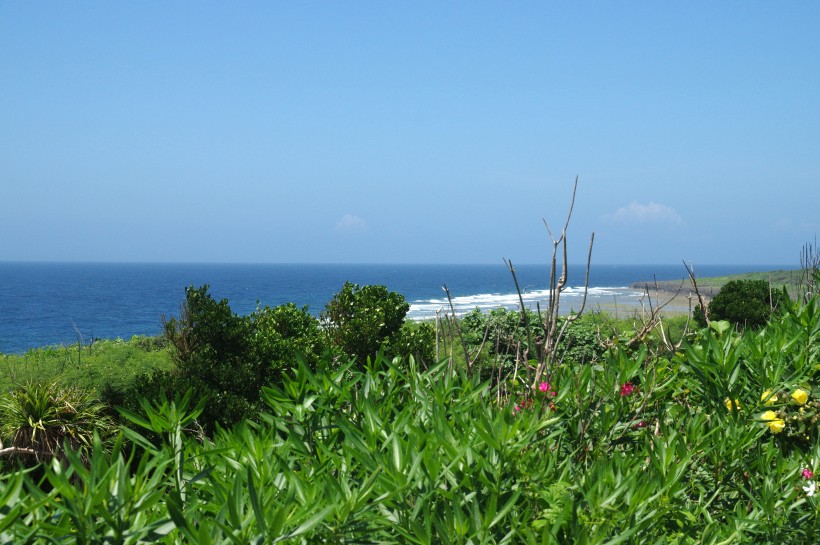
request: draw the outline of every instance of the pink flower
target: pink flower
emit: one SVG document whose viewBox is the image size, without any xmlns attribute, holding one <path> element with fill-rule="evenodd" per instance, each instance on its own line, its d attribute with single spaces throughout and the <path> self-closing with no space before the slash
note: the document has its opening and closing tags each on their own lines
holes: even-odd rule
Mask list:
<svg viewBox="0 0 820 545">
<path fill-rule="evenodd" d="M 546 392 L 550 389 L 550 385 L 546 382 L 541 382 L 539 386 L 540 391 L 542 392 Z"/>
<path fill-rule="evenodd" d="M 556 391 L 552 391 L 550 392 L 553 397 L 557 395 L 557 392 Z"/>
<path fill-rule="evenodd" d="M 813 474 L 812 470 L 808 468 L 804 468 L 801 473 L 804 478 L 807 479 L 811 479 L 813 478 Z"/>
<path fill-rule="evenodd" d="M 623 396 L 627 396 L 631 395 L 634 391 L 635 387 L 629 382 L 625 382 L 621 387 L 620 390 L 620 395 Z"/>
<path fill-rule="evenodd" d="M 633 425 L 633 428 L 638 429 L 640 429 L 646 427 L 646 423 L 645 421 L 641 421 Z"/>
</svg>

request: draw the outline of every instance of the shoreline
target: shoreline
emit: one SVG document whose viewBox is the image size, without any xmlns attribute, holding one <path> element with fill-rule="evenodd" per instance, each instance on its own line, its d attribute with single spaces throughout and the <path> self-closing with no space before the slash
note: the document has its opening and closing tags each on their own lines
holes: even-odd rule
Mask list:
<svg viewBox="0 0 820 545">
<path fill-rule="evenodd" d="M 661 305 L 660 314 L 668 316 L 674 316 L 689 315 L 698 303 L 697 296 L 688 291 L 675 294 L 675 290 L 660 290 L 656 292 L 652 290 L 649 298 L 644 296 L 634 301 L 605 303 L 598 303 L 597 309 L 604 312 L 617 319 L 629 318 L 641 315 L 649 315 L 650 309 L 656 309 Z M 704 296 L 704 302 L 708 305 L 710 298 Z"/>
</svg>

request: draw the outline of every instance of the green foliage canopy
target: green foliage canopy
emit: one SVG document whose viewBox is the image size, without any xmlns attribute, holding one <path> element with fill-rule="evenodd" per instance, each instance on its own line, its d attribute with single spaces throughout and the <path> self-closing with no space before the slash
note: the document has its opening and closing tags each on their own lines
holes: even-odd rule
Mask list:
<svg viewBox="0 0 820 545">
<path fill-rule="evenodd" d="M 784 291 L 772 290 L 767 280 L 732 280 L 725 284 L 708 305 L 710 320 L 727 320 L 739 328 L 759 329 L 767 323 L 773 311 L 789 299 Z M 702 327 L 706 325 L 704 313 L 698 305 L 694 312 L 694 317 L 697 323 Z"/>
<path fill-rule="evenodd" d="M 247 316 L 240 316 L 232 312 L 226 299 L 216 301 L 209 293 L 206 285 L 199 288 L 190 287 L 186 289 L 186 299 L 178 319 L 174 318 L 165 322 L 165 333 L 174 350 L 174 358 L 177 365 L 175 371 L 147 376 L 140 393 L 156 399 L 159 392 L 170 398 L 191 388 L 197 398 L 207 398 L 208 402 L 200 417 L 200 422 L 207 431 L 213 431 L 215 425 L 231 426 L 252 413 L 259 401 L 262 387 L 277 382 L 284 370 L 294 365 L 297 355 L 313 365 L 323 351 L 323 340 L 318 321 L 310 315 L 306 307 L 300 309 L 291 303 L 274 308 L 264 307 Z"/>
<path fill-rule="evenodd" d="M 374 358 L 383 343 L 394 340 L 402 326 L 410 306 L 401 294 L 389 291 L 384 285 L 369 285 L 361 286 L 347 281 L 343 287 L 326 306 L 321 316 L 332 344 L 337 347 L 345 354 L 363 363 L 369 358 Z"/>
</svg>

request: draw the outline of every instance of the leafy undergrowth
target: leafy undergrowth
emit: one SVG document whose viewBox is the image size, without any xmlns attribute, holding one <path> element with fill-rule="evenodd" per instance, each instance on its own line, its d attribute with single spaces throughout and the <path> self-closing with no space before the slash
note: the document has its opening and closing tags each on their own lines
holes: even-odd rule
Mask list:
<svg viewBox="0 0 820 545">
<path fill-rule="evenodd" d="M 616 346 L 591 364 L 563 364 L 549 371 L 543 383 L 512 398 L 500 398 L 489 385 L 443 364 L 421 371 L 414 363 L 377 357 L 364 368 L 347 367 L 313 371 L 301 363 L 277 386 L 263 389 L 267 414 L 209 438 L 197 433 L 196 418 L 203 407 L 187 397 L 155 404 L 144 402 L 142 413 L 122 412 L 129 425 L 108 452 L 98 442 L 85 465 L 80 456 L 69 452 L 66 463 L 53 462 L 40 481 L 20 470 L 0 479 L 0 543 L 400 543 L 404 544 L 677 543 L 816 543 L 820 538 L 815 472 L 820 471 L 820 439 L 817 428 L 820 315 L 816 301 L 794 306 L 761 331 L 739 334 L 720 321 L 701 331 L 675 355 L 657 357 L 644 347 L 634 350 Z"/>
</svg>

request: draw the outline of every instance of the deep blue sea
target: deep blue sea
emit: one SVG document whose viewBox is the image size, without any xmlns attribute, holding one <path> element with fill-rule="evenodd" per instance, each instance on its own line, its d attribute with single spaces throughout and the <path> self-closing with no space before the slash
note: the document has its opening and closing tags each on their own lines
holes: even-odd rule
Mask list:
<svg viewBox="0 0 820 545">
<path fill-rule="evenodd" d="M 161 330 L 162 316 L 177 316 L 186 286 L 208 284 L 214 298 L 226 298 L 234 312 L 245 315 L 260 306 L 274 306 L 290 302 L 307 307 L 316 315 L 347 280 L 361 285 L 379 284 L 402 294 L 411 305 L 409 317 L 413 319 L 433 318 L 437 312 L 446 310 L 446 298 L 442 286 L 448 286 L 458 313 L 467 312 L 475 308 L 514 307 L 519 303 L 510 274 L 503 262 L 496 265 L 397 265 L 201 264 L 0 263 L 0 353 L 21 353 L 36 347 L 87 342 L 94 338 L 129 338 L 135 335 L 158 335 Z M 590 291 L 586 308 L 593 308 L 598 304 L 635 300 L 640 294 L 627 287 L 634 282 L 686 278 L 684 265 L 593 265 L 590 274 Z M 525 304 L 534 306 L 536 301 L 544 301 L 550 273 L 546 265 L 515 265 L 519 283 L 526 296 Z M 579 307 L 583 291 L 584 266 L 570 266 L 568 288 L 562 295 L 561 306 L 564 311 Z M 709 266 L 696 267 L 697 276 L 701 277 L 789 268 L 775 265 L 741 266 Z"/>
</svg>

